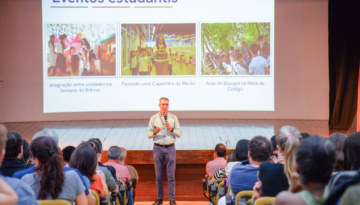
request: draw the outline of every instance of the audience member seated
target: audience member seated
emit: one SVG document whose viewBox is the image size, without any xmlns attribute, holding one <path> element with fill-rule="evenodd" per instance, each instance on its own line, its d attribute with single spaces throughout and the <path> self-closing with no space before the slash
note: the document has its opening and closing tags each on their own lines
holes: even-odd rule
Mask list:
<svg viewBox="0 0 360 205">
<path fill-rule="evenodd" d="M 119 164 L 122 165 L 126 166 L 130 174 L 132 180 L 140 181 L 139 180 L 139 176 L 137 170 L 131 165 L 129 165 L 125 164 L 126 156 L 127 156 L 127 152 L 125 148 L 121 147 L 120 146 L 121 152 L 120 157 Z"/>
<path fill-rule="evenodd" d="M 345 140 L 344 145 L 344 158 L 345 170 L 358 170 L 360 167 L 360 132 L 355 132 L 347 137 Z"/>
<path fill-rule="evenodd" d="M 347 188 L 341 199 L 339 204 L 342 205 L 358 205 L 360 200 L 360 185 L 358 184 L 356 185 L 354 185 Z"/>
<path fill-rule="evenodd" d="M 58 149 L 56 142 L 51 137 L 39 137 L 31 142 L 30 149 L 34 158 L 36 169 L 34 173 L 24 175 L 21 179 L 23 181 L 32 187 L 38 200 L 55 199 L 62 199 L 67 200 L 71 203 L 82 204 L 87 204 L 88 202 L 84 191 L 85 188 L 80 178 L 76 172 L 72 171 L 65 172 L 64 169 L 62 157 Z"/>
<path fill-rule="evenodd" d="M 126 166 L 122 165 L 119 164 L 120 160 L 121 151 L 120 147 L 116 146 L 111 146 L 108 151 L 108 157 L 109 161 L 103 164 L 114 167 L 116 171 L 117 175 L 119 175 L 119 176 L 123 182 L 127 183 L 131 181 L 131 177 L 129 171 Z"/>
<path fill-rule="evenodd" d="M 24 139 L 23 140 L 23 144 L 22 142 L 23 149 L 23 153 L 21 159 L 21 161 L 29 166 L 33 166 L 33 160 L 31 155 L 29 146 L 28 142 Z"/>
<path fill-rule="evenodd" d="M 107 167 L 103 165 L 101 167 L 99 161 L 98 163 L 98 168 L 104 173 L 106 181 L 106 184 L 110 192 L 112 192 L 116 193 L 119 191 L 118 186 L 116 182 L 116 177 L 115 179 Z M 93 138 L 88 141 L 92 146 L 94 150 L 97 155 L 97 162 L 100 158 L 101 160 L 102 145 L 99 139 L 98 139 Z M 114 167 L 113 169 L 115 170 Z"/>
<path fill-rule="evenodd" d="M 279 129 L 279 130 L 276 137 L 277 147 L 279 151 L 279 154 L 284 156 L 284 169 L 290 186 L 290 190 L 294 192 L 298 192 L 300 188 L 299 184 L 296 184 L 292 183 L 291 178 L 291 174 L 296 171 L 296 165 L 295 154 L 297 150 L 297 149 L 300 145 L 302 138 L 302 136 L 298 129 L 292 126 L 284 126 Z"/>
<path fill-rule="evenodd" d="M 226 161 L 224 157 L 226 154 L 226 146 L 220 143 L 216 145 L 215 150 L 213 156 L 214 159 L 206 164 L 206 174 L 205 176 L 206 178 L 213 177 L 214 174 L 220 169 L 224 169 L 226 166 Z"/>
<path fill-rule="evenodd" d="M 255 136 L 249 143 L 249 152 L 248 157 L 250 163 L 245 165 L 239 163 L 239 164 L 234 165 L 229 177 L 229 181 L 231 189 L 231 192 L 233 196 L 233 200 L 238 192 L 246 190 L 252 190 L 254 185 L 258 181 L 257 176 L 258 169 L 262 161 L 263 162 L 269 160 L 272 153 L 272 149 L 270 141 L 266 138 L 261 136 Z M 217 204 L 221 205 L 225 205 L 226 203 L 225 197 L 222 197 Z"/>
<path fill-rule="evenodd" d="M 326 186 L 332 175 L 333 168 L 335 161 L 335 147 L 331 142 L 319 136 L 312 136 L 304 140 L 303 140 L 296 153 L 297 172 L 294 172 L 291 176 L 293 181 L 298 180 L 303 188 L 303 190 L 297 193 L 293 193 L 289 191 L 284 191 L 278 194 L 274 203 L 275 205 L 288 204 L 296 204 L 319 205 L 323 203 L 328 195 L 328 191 Z"/>
<path fill-rule="evenodd" d="M 81 174 L 85 176 L 89 179 L 91 183 L 90 185 L 90 189 L 94 191 L 98 194 L 100 198 L 105 198 L 109 195 L 109 191 L 107 186 L 106 183 L 106 179 L 104 173 L 100 170 L 98 170 L 97 157 L 95 152 L 90 143 L 86 142 L 81 142 L 83 143 L 79 144 L 72 154 L 71 156 L 70 163 L 70 167 L 76 168 Z"/>
<path fill-rule="evenodd" d="M 18 197 L 14 190 L 1 178 L 0 179 L 0 204 L 3 205 L 12 205 L 17 203 L 18 199 Z"/>
<path fill-rule="evenodd" d="M 89 190 L 90 190 L 90 180 L 86 177 L 81 174 L 77 169 L 69 167 L 64 167 L 65 172 L 70 171 L 75 171 L 81 179 L 83 184 L 85 188 L 85 192 L 89 205 L 95 204 L 95 198 L 91 193 Z M 48 130 L 43 130 L 38 132 L 33 136 L 33 140 L 41 136 L 49 137 L 53 139 L 56 143 L 57 147 L 58 145 L 58 136 L 54 131 Z M 30 174 L 36 171 L 36 166 L 35 168 L 34 166 L 27 169 L 19 171 L 15 173 L 14 173 L 13 177 L 20 179 L 25 175 L 28 174 Z M 59 148 L 58 148 L 59 150 L 61 149 Z"/>
<path fill-rule="evenodd" d="M 20 134 L 16 132 L 11 131 L 7 133 L 6 148 L 5 157 L 3 161 L 1 166 L 0 171 L 4 176 L 9 176 L 11 177 L 15 172 L 29 168 L 29 167 L 33 165 L 28 165 L 21 160 L 23 152 L 23 148 L 22 143 L 23 145 L 23 140 Z"/>
<path fill-rule="evenodd" d="M 9 177 L 5 177 L 0 173 L 0 180 L 4 181 L 4 183 L 0 183 L 0 189 L 5 189 L 9 188 L 6 185 L 6 184 L 11 187 L 12 190 L 9 190 L 6 192 L 9 194 L 14 190 L 17 196 L 17 203 L 15 204 L 22 205 L 33 205 L 37 204 L 36 198 L 34 192 L 29 185 L 25 183 L 18 179 Z M 4 125 L 0 124 L 0 163 L 1 165 L 3 159 L 4 159 L 5 154 L 6 142 L 6 133 L 7 133 L 6 129 Z M 14 199 L 10 199 L 10 201 L 12 200 Z M 2 204 L 1 201 L 0 204 Z"/>
<path fill-rule="evenodd" d="M 220 169 L 215 173 L 213 177 L 210 181 L 211 184 L 214 184 L 217 179 L 222 178 L 227 178 L 230 174 L 231 170 L 235 164 L 240 163 L 242 162 L 237 161 L 235 150 L 230 150 L 227 156 L 227 164 L 225 168 L 224 169 Z"/>
<path fill-rule="evenodd" d="M 102 163 L 101 164 L 102 149 L 102 145 L 101 141 L 97 138 L 91 138 L 91 139 L 87 141 L 91 144 L 92 144 L 94 149 L 97 154 L 98 159 L 98 163 L 99 167 L 106 167 L 110 172 L 114 179 L 116 180 L 116 172 L 115 168 L 111 166 L 107 166 Z"/>
<path fill-rule="evenodd" d="M 73 146 L 69 146 L 65 147 L 62 151 L 64 161 L 65 167 L 69 167 L 69 165 L 70 159 L 72 154 L 75 149 L 75 147 Z"/>
<path fill-rule="evenodd" d="M 341 133 L 334 133 L 329 136 L 329 140 L 334 144 L 336 152 L 336 161 L 334 171 L 336 172 L 343 171 L 344 169 L 344 144 L 347 136 L 345 134 Z"/>
</svg>

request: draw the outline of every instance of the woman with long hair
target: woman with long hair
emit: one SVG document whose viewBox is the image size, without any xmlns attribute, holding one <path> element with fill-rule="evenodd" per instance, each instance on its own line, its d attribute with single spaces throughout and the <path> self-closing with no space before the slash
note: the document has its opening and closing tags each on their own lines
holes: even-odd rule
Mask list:
<svg viewBox="0 0 360 205">
<path fill-rule="evenodd" d="M 57 45 L 57 50 L 56 67 L 58 68 L 64 73 L 66 70 L 66 64 L 67 56 L 65 52 L 66 47 L 65 44 L 65 43 L 67 39 L 67 35 L 65 34 L 63 34 L 59 36 L 60 41 Z"/>
<path fill-rule="evenodd" d="M 291 181 L 291 174 L 296 171 L 296 167 L 295 154 L 297 150 L 297 149 L 300 145 L 302 138 L 301 134 L 298 130 L 298 129 L 292 126 L 286 125 L 288 126 L 283 126 L 278 132 L 276 136 L 277 147 L 279 151 L 279 154 L 284 156 L 284 170 L 289 183 L 290 187 L 291 190 L 295 191 L 294 189 L 299 188 L 295 186 L 297 185 L 292 184 Z"/>
<path fill-rule="evenodd" d="M 50 67 L 51 69 L 55 69 L 56 65 L 56 61 L 57 53 L 55 51 L 55 35 L 51 35 L 50 38 L 50 39 L 48 43 L 49 52 L 50 62 Z"/>
<path fill-rule="evenodd" d="M 85 188 L 78 174 L 74 171 L 64 171 L 64 166 L 63 159 L 54 140 L 49 137 L 38 137 L 31 142 L 30 149 L 34 158 L 36 169 L 34 173 L 24 175 L 21 179 L 32 187 L 38 200 L 55 199 L 62 199 L 67 200 L 72 203 L 76 202 L 76 204 L 85 204 L 88 202 L 85 195 Z"/>
<path fill-rule="evenodd" d="M 94 191 L 98 194 L 100 198 L 105 198 L 109 195 L 109 191 L 106 183 L 106 179 L 104 173 L 98 169 L 98 165 L 97 156 L 92 146 L 89 142 L 82 142 L 74 151 L 71 156 L 70 161 L 70 167 L 76 168 L 82 175 L 88 177 L 91 183 L 89 188 Z"/>
</svg>

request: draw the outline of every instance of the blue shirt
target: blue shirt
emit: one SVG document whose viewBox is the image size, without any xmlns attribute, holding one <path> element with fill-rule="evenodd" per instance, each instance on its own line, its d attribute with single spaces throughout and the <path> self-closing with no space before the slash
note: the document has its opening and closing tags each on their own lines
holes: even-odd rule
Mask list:
<svg viewBox="0 0 360 205">
<path fill-rule="evenodd" d="M 85 187 L 85 194 L 87 195 L 89 194 L 90 184 L 88 180 L 88 184 L 86 179 L 84 179 L 85 177 L 81 175 L 81 174 L 77 169 L 69 167 L 65 167 L 64 170 L 65 172 L 68 171 L 72 170 L 76 172 L 80 177 L 81 180 Z M 16 178 L 21 179 L 24 175 L 29 174 L 30 174 L 36 171 L 36 167 L 32 167 L 30 168 L 16 172 L 14 173 L 13 177 Z"/>
<path fill-rule="evenodd" d="M 159 113 L 157 113 L 150 118 L 149 125 L 147 132 L 147 134 L 148 138 L 153 139 L 154 143 L 160 144 L 162 145 L 166 145 L 175 143 L 176 139 L 175 137 L 180 138 L 181 134 L 181 130 L 180 125 L 178 119 L 174 114 L 168 113 L 167 114 L 167 120 L 173 129 L 173 132 L 169 132 L 171 131 L 166 128 L 165 121 L 164 116 L 163 116 Z M 155 135 L 153 135 L 153 131 L 155 130 L 154 126 L 161 128 L 160 132 Z"/>
<path fill-rule="evenodd" d="M 35 194 L 33 190 L 29 185 L 22 181 L 16 178 L 6 177 L 4 177 L 0 172 L 0 178 L 4 180 L 16 193 L 18 197 L 18 201 L 17 201 L 16 205 L 34 205 L 38 204 Z"/>
<path fill-rule="evenodd" d="M 233 193 L 235 197 L 237 193 L 241 191 L 248 190 L 252 190 L 254 185 L 258 180 L 257 176 L 258 168 L 259 167 L 254 167 L 249 164 L 244 165 L 242 164 L 235 164 L 230 172 L 229 181 L 232 193 Z"/>
</svg>

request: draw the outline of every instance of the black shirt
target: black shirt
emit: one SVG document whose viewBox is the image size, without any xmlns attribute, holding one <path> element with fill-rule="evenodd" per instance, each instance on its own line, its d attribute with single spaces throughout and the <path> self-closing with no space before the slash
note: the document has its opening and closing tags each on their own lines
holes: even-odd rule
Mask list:
<svg viewBox="0 0 360 205">
<path fill-rule="evenodd" d="M 260 167 L 259 168 L 259 178 L 262 183 L 262 196 L 265 196 L 274 197 L 280 192 L 284 190 L 288 190 L 289 186 L 288 181 L 286 175 L 284 171 L 284 165 L 279 163 L 271 163 L 266 161 L 266 162 L 261 163 Z"/>
<path fill-rule="evenodd" d="M 26 169 L 33 166 L 32 164 L 26 164 L 19 159 L 17 158 L 5 158 L 2 163 L 0 168 L 0 172 L 5 176 L 12 177 L 15 172 Z"/>
</svg>

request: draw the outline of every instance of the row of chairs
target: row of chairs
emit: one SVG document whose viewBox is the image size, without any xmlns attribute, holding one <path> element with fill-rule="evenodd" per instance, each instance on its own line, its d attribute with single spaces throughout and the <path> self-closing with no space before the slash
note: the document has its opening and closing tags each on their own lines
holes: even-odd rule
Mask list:
<svg viewBox="0 0 360 205">
<path fill-rule="evenodd" d="M 135 199 L 136 180 L 135 180 L 128 183 L 127 184 L 122 181 L 117 181 L 117 182 L 119 186 L 119 192 L 117 193 L 111 193 L 108 197 L 104 199 L 100 199 L 98 194 L 94 191 L 91 190 L 91 192 L 95 197 L 96 201 L 95 205 L 127 205 L 129 201 L 130 197 L 129 192 L 133 193 L 132 194 L 133 202 Z M 61 199 L 54 199 L 52 200 L 38 200 L 39 204 L 42 205 L 72 205 L 69 201 Z"/>
<path fill-rule="evenodd" d="M 221 197 L 226 196 L 226 204 L 229 205 L 234 205 L 232 201 L 230 194 L 229 196 L 230 191 L 230 187 L 228 183 L 226 178 L 220 178 L 214 181 L 216 182 L 212 184 L 210 183 L 211 179 L 211 178 L 207 179 L 203 179 L 203 190 L 204 196 L 208 199 L 211 204 L 217 205 L 218 202 Z M 241 200 L 243 204 L 245 201 L 247 205 L 253 204 L 256 205 L 263 205 L 272 204 L 275 199 L 275 197 L 261 197 L 255 200 L 255 203 L 254 201 L 254 197 L 256 193 L 252 190 L 245 190 L 247 191 L 242 191 L 237 194 L 235 198 L 235 205 L 239 205 Z"/>
</svg>

